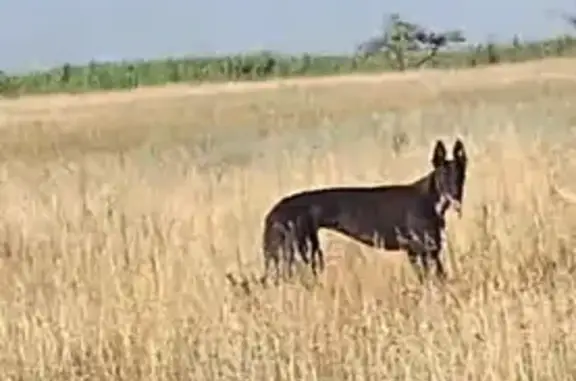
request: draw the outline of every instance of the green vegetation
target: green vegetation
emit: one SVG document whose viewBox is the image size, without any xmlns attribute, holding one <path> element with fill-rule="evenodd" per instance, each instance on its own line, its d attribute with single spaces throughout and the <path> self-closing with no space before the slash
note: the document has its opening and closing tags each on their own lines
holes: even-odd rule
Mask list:
<svg viewBox="0 0 576 381">
<path fill-rule="evenodd" d="M 522 42 L 517 38 L 507 44 L 497 44 L 463 45 L 465 40 L 460 32 L 452 31 L 441 33 L 430 32 L 418 25 L 404 21 L 397 15 L 392 15 L 383 28 L 382 35 L 361 44 L 355 54 L 347 56 L 314 56 L 309 54 L 290 56 L 266 52 L 222 57 L 200 58 L 189 58 L 107 63 L 92 62 L 84 66 L 65 65 L 48 71 L 10 76 L 0 71 L 0 96 L 17 96 L 25 94 L 64 92 L 84 92 L 97 90 L 128 89 L 144 86 L 186 82 L 190 83 L 247 80 L 262 80 L 281 77 L 331 75 L 358 72 L 375 72 L 423 67 L 444 68 L 458 68 L 505 62 L 517 62 L 548 57 L 576 56 L 576 37 L 564 36 L 542 41 Z M 452 49 L 444 49 L 455 43 L 460 44 Z"/>
</svg>

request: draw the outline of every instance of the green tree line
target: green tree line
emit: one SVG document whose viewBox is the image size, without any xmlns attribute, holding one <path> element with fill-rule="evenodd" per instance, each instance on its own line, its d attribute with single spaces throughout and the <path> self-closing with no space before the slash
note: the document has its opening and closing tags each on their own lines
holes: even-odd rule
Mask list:
<svg viewBox="0 0 576 381">
<path fill-rule="evenodd" d="M 265 52 L 218 57 L 168 59 L 125 62 L 91 62 L 87 65 L 67 65 L 49 70 L 19 75 L 8 75 L 0 70 L 0 96 L 11 97 L 28 94 L 64 92 L 75 93 L 99 90 L 126 89 L 172 83 L 200 83 L 204 82 L 262 80 L 281 77 L 334 75 L 358 72 L 374 72 L 404 70 L 423 67 L 438 68 L 460 68 L 508 62 L 518 62 L 549 57 L 561 57 L 576 56 L 576 38 L 567 35 L 541 41 L 521 42 L 518 37 L 507 43 L 465 44 L 465 39 L 459 31 L 452 31 L 436 33 L 402 19 L 397 15 L 392 15 L 386 21 L 381 35 L 360 44 L 355 54 L 336 56 L 303 54 L 299 56 L 294 56 Z"/>
</svg>

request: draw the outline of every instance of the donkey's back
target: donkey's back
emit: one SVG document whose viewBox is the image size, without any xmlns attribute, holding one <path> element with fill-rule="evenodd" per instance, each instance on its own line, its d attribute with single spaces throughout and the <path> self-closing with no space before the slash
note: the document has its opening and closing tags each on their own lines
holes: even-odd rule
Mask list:
<svg viewBox="0 0 576 381">
<path fill-rule="evenodd" d="M 310 236 L 314 233 L 303 231 L 311 228 L 315 232 L 321 228 L 334 230 L 351 237 L 369 246 L 381 246 L 389 250 L 399 250 L 399 244 L 397 238 L 399 233 L 403 235 L 415 219 L 427 219 L 437 221 L 437 216 L 434 211 L 434 201 L 424 193 L 415 184 L 371 187 L 344 187 L 325 189 L 309 190 L 293 194 L 282 199 L 274 205 L 266 217 L 266 225 L 279 224 L 286 227 L 293 223 L 295 230 L 301 229 L 300 235 Z"/>
</svg>

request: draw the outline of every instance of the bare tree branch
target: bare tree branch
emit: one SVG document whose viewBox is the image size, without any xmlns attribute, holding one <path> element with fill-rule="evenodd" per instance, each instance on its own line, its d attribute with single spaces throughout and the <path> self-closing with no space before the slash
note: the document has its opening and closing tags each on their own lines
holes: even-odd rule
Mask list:
<svg viewBox="0 0 576 381">
<path fill-rule="evenodd" d="M 386 53 L 399 70 L 404 70 L 408 67 L 419 67 L 436 57 L 439 50 L 450 44 L 465 42 L 465 39 L 460 31 L 448 31 L 441 33 L 432 32 L 414 23 L 409 22 L 402 19 L 399 14 L 392 14 L 385 21 L 383 26 L 381 35 L 371 38 L 357 47 L 357 54 L 365 56 L 370 56 L 380 52 Z M 417 58 L 416 62 L 410 63 L 411 59 Z"/>
</svg>

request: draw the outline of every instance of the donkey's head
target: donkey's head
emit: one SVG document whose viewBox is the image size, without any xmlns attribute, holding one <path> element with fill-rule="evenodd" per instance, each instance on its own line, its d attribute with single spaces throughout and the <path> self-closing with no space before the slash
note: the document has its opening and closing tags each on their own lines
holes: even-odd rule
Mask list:
<svg viewBox="0 0 576 381">
<path fill-rule="evenodd" d="M 434 169 L 431 175 L 432 185 L 433 190 L 438 195 L 441 211 L 444 212 L 451 205 L 460 216 L 463 197 L 464 186 L 466 175 L 467 160 L 464 145 L 459 138 L 453 146 L 453 160 L 447 160 L 447 151 L 443 142 L 438 140 L 433 151 L 432 162 Z"/>
</svg>

